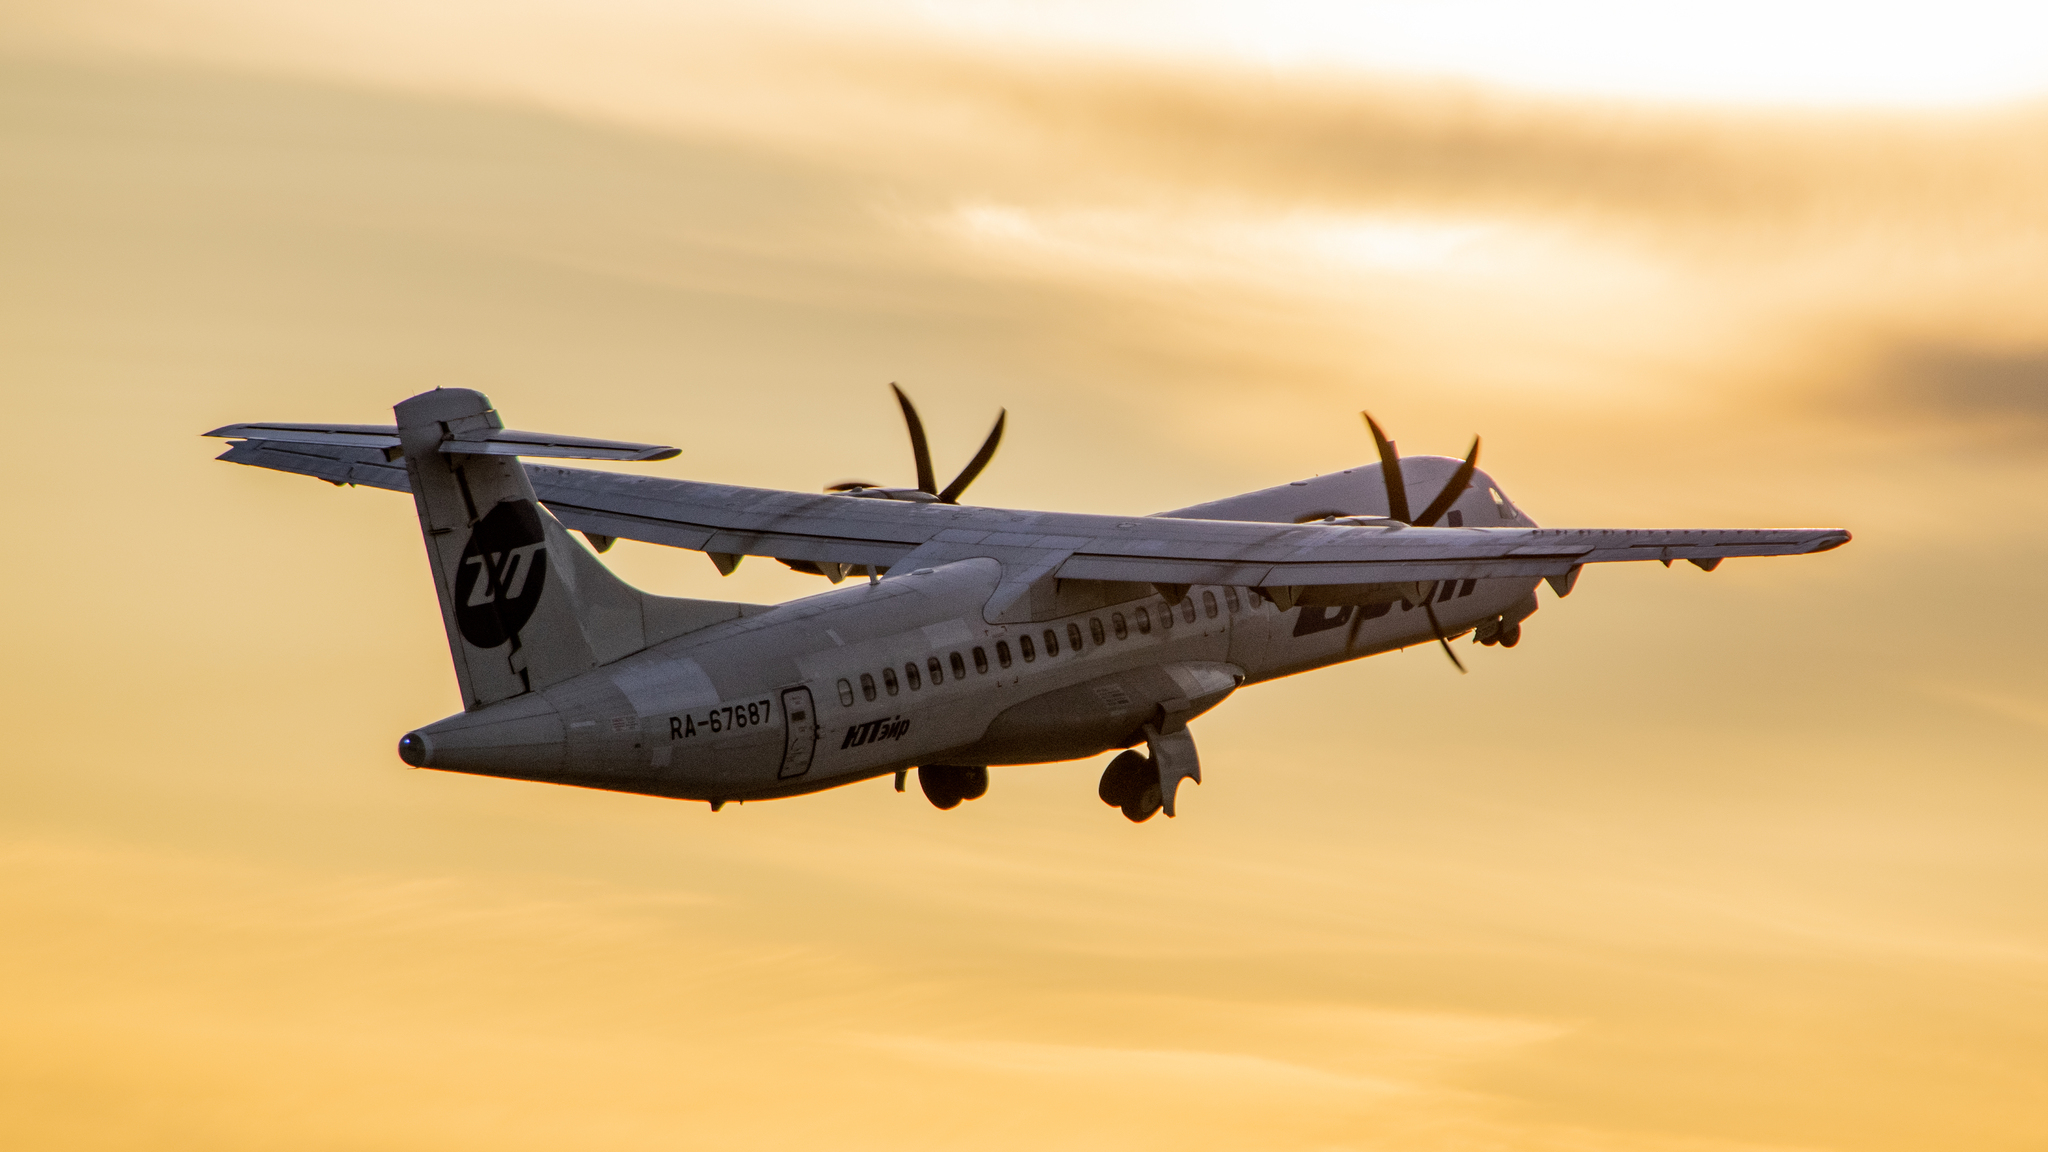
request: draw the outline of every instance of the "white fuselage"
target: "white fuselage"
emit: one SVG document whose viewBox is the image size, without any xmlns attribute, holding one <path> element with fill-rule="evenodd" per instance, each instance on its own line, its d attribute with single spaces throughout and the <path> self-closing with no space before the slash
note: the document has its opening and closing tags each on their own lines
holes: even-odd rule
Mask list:
<svg viewBox="0 0 2048 1152">
<path fill-rule="evenodd" d="M 1062 596 L 1059 614 L 1025 623 L 990 623 L 984 614 L 1004 572 L 994 559 L 969 559 L 833 589 L 679 637 L 538 692 L 449 718 L 423 730 L 433 767 L 714 801 L 799 794 L 928 764 L 992 765 L 1067 760 L 1134 745 L 1164 709 L 1184 719 L 1212 707 L 1238 686 L 1341 662 L 1460 634 L 1528 602 L 1534 578 L 1449 582 L 1429 588 L 1436 627 L 1420 603 L 1283 608 L 1248 589 L 1195 585 L 1175 603 L 1144 585 L 1099 585 Z M 1473 512 L 1528 523 L 1484 481 L 1460 503 Z M 1348 472 L 1309 492 L 1300 483 L 1238 501 L 1327 501 Z"/>
</svg>

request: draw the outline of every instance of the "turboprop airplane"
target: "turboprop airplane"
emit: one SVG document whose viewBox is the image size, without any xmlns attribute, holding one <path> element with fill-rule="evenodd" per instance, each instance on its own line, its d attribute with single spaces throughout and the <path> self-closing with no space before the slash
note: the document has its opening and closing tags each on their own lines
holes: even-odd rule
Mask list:
<svg viewBox="0 0 2048 1152">
<path fill-rule="evenodd" d="M 675 447 L 509 431 L 481 393 L 440 388 L 397 403 L 395 425 L 235 424 L 206 434 L 235 440 L 219 459 L 413 494 L 466 710 L 404 735 L 397 752 L 413 766 L 710 802 L 788 797 L 893 774 L 899 792 L 913 767 L 927 799 L 943 810 L 986 794 L 989 766 L 1072 760 L 1114 751 L 1097 794 L 1135 823 L 1174 809 L 1179 782 L 1202 777 L 1189 722 L 1246 685 L 1418 644 L 1438 643 L 1463 672 L 1449 641 L 1470 633 L 1480 645 L 1516 646 L 1542 583 L 1564 597 L 1589 562 L 1683 559 L 1711 572 L 1724 558 L 1825 552 L 1850 540 L 1847 531 L 1540 529 L 1477 464 L 1478 439 L 1466 457 L 1404 456 L 1367 415 L 1380 461 L 1170 512 L 1126 517 L 972 507 L 957 501 L 997 451 L 1004 417 L 958 477 L 940 489 L 918 412 L 898 388 L 918 472 L 914 489 L 847 482 L 818 495 L 524 463 L 526 459 L 665 460 Z M 842 586 L 775 606 L 652 596 L 621 582 L 570 530 L 601 554 L 619 537 L 704 552 L 727 575 L 747 556 L 769 557 Z"/>
</svg>

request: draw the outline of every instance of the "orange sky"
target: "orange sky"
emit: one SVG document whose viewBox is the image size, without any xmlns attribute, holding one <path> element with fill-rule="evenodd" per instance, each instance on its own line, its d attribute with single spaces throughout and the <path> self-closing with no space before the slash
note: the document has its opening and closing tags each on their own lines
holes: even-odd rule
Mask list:
<svg viewBox="0 0 2048 1152">
<path fill-rule="evenodd" d="M 2039 1148 L 2048 1135 L 2048 669 L 2038 595 L 2048 477 L 2048 70 L 2031 17 L 1986 5 L 1676 7 L 1447 5 L 413 5 L 114 0 L 0 14 L 0 376 L 10 401 L 8 770 L 0 775 L 0 1136 L 9 1147 L 84 1149 L 1026 1148 L 1633 1152 Z M 1195 725 L 1208 770 L 1178 819 L 1131 827 L 1092 797 L 1100 762 L 998 770 L 989 797 L 944 814 L 877 781 L 810 798 L 725 808 L 405 770 L 395 737 L 460 706 L 407 502 L 214 463 L 200 431 L 240 419 L 386 421 L 391 402 L 434 384 L 482 388 L 517 426 L 678 444 L 658 473 L 791 488 L 910 475 L 889 380 L 917 396 L 949 473 L 1006 406 L 1011 434 L 974 497 L 1005 506 L 1150 512 L 1361 462 L 1372 452 L 1354 413 L 1369 405 L 1409 451 L 1455 452 L 1483 432 L 1488 468 L 1539 521 L 1561 525 L 1848 526 L 1854 545 L 1816 558 L 1594 572 L 1530 622 L 1516 651 L 1468 648 L 1469 677 L 1422 649 L 1250 689 Z M 757 560 L 723 581 L 700 556 L 625 543 L 606 559 L 652 591 L 770 601 L 820 586 Z"/>
</svg>

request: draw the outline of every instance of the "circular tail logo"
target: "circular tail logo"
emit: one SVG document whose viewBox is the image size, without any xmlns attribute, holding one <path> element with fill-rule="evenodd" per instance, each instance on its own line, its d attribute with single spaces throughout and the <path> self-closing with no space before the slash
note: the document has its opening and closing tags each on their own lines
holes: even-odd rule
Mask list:
<svg viewBox="0 0 2048 1152">
<path fill-rule="evenodd" d="M 477 648 L 492 648 L 514 638 L 535 612 L 547 575 L 544 531 L 537 511 L 531 501 L 507 500 L 498 504 L 478 522 L 461 556 L 454 589 L 455 614 L 462 637 Z"/>
</svg>

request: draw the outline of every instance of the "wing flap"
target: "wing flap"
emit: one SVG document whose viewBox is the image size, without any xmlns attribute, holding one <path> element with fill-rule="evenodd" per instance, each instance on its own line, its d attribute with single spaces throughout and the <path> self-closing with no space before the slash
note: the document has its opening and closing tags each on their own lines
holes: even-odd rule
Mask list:
<svg viewBox="0 0 2048 1152">
<path fill-rule="evenodd" d="M 1343 586 L 1477 578 L 1542 577 L 1568 573 L 1579 561 L 1569 558 L 1454 559 L 1409 559 L 1354 563 L 1245 564 L 1185 563 L 1155 558 L 1110 557 L 1076 555 L 1059 566 L 1058 578 L 1138 583 L 1231 585 L 1245 587 L 1290 586 Z"/>
<path fill-rule="evenodd" d="M 915 546 L 907 544 L 790 532 L 736 532 L 673 519 L 642 516 L 588 507 L 551 499 L 546 488 L 536 483 L 537 495 L 566 526 L 576 530 L 699 551 L 741 555 L 771 556 L 779 559 L 872 566 L 885 571 Z"/>
<path fill-rule="evenodd" d="M 1057 569 L 1059 578 L 1176 584 L 1209 583 L 1248 586 L 1314 586 L 1380 584 L 1438 580 L 1563 576 L 1584 563 L 1679 559 L 1715 561 L 1732 556 L 1797 555 L 1829 550 L 1850 539 L 1842 530 L 1638 530 L 1318 528 L 1325 533 L 1371 532 L 1373 537 L 1325 540 L 1305 548 L 1276 540 L 1239 549 L 1239 559 L 1199 559 L 1165 554 L 1166 548 L 1107 552 L 1101 539 L 1070 557 Z M 1353 553 L 1341 560 L 1332 553 Z"/>
</svg>

